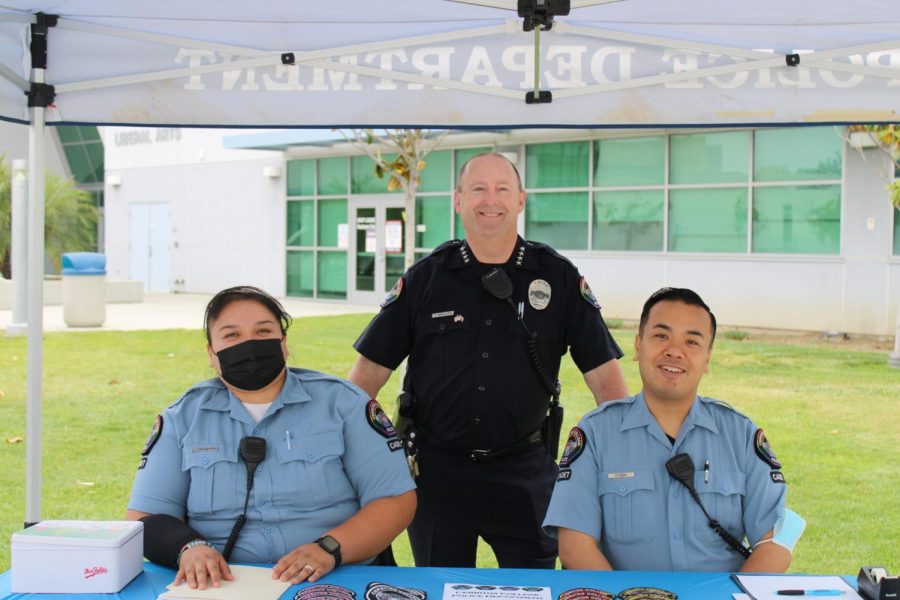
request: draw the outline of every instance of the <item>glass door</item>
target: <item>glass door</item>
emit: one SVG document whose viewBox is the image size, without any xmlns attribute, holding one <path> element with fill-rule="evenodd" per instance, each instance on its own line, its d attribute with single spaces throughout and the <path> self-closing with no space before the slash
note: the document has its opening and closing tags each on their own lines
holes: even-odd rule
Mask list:
<svg viewBox="0 0 900 600">
<path fill-rule="evenodd" d="M 380 304 L 399 277 L 403 274 L 405 217 L 404 197 L 395 195 L 358 196 L 351 199 L 349 205 L 351 226 L 348 295 L 349 302 L 364 304 Z"/>
</svg>

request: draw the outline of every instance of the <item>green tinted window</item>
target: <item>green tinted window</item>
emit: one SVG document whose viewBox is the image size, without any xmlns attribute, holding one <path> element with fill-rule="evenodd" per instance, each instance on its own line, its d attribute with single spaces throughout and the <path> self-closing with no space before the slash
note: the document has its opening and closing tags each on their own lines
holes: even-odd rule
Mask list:
<svg viewBox="0 0 900 600">
<path fill-rule="evenodd" d="M 288 251 L 287 253 L 287 259 L 286 263 L 287 269 L 286 280 L 288 296 L 312 297 L 314 290 L 314 251 Z"/>
<path fill-rule="evenodd" d="M 754 179 L 759 181 L 840 179 L 842 170 L 842 138 L 833 126 L 815 127 L 785 128 L 755 131 L 754 152 Z"/>
<path fill-rule="evenodd" d="M 455 223 L 454 239 L 465 239 L 466 236 L 465 233 L 463 222 L 458 214 L 454 213 Z"/>
<path fill-rule="evenodd" d="M 454 187 L 459 172 L 463 165 L 471 158 L 479 154 L 492 151 L 492 147 L 478 147 L 474 148 L 470 148 L 455 150 L 455 172 L 453 176 Z"/>
<path fill-rule="evenodd" d="M 347 287 L 347 254 L 343 252 L 317 252 L 317 259 L 318 266 L 317 275 L 317 298 L 328 298 L 345 299 Z"/>
<path fill-rule="evenodd" d="M 311 199 L 302 201 L 289 201 L 287 204 L 287 221 L 286 244 L 289 246 L 310 246 L 314 245 L 314 203 Z"/>
<path fill-rule="evenodd" d="M 416 239 L 415 246 L 419 248 L 433 248 L 450 239 L 451 200 L 449 196 L 437 196 L 433 197 L 418 197 L 416 201 Z"/>
<path fill-rule="evenodd" d="M 369 156 L 354 156 L 351 160 L 352 177 L 351 186 L 352 193 L 361 194 L 379 194 L 388 193 L 389 176 L 386 172 L 383 178 L 379 178 L 375 173 L 375 163 Z M 392 161 L 394 156 L 386 156 L 387 160 Z"/>
<path fill-rule="evenodd" d="M 663 190 L 608 192 L 594 193 L 594 217 L 592 247 L 597 250 L 661 251 L 663 247 L 663 214 L 664 194 Z"/>
<path fill-rule="evenodd" d="M 753 251 L 763 253 L 838 254 L 840 241 L 840 209 L 841 197 L 840 186 L 791 186 L 772 188 L 757 188 L 754 193 L 753 228 Z"/>
<path fill-rule="evenodd" d="M 750 131 L 730 131 L 723 132 L 696 134 L 683 134 L 671 136 L 670 156 L 670 183 L 677 184 L 699 183 L 744 182 L 748 180 Z"/>
<path fill-rule="evenodd" d="M 420 183 L 418 189 L 421 192 L 445 192 L 451 190 L 451 164 L 452 156 L 450 151 L 433 151 L 425 159 L 425 168 L 420 173 Z"/>
<path fill-rule="evenodd" d="M 664 183 L 665 175 L 665 136 L 599 140 L 595 144 L 594 167 L 594 184 L 598 186 L 619 186 L 660 185 Z"/>
<path fill-rule="evenodd" d="M 526 185 L 527 189 L 540 188 L 579 187 L 590 185 L 589 161 L 590 142 L 585 141 L 530 145 L 526 147 Z"/>
<path fill-rule="evenodd" d="M 747 252 L 747 188 L 737 189 L 710 189 L 670 190 L 669 214 L 668 247 L 670 251 L 697 252 Z"/>
<path fill-rule="evenodd" d="M 587 249 L 588 194 L 580 192 L 572 193 L 552 193 L 530 194 L 526 203 L 525 213 L 526 219 L 526 230 L 528 239 L 547 244 L 557 249 L 573 249 L 582 250 Z"/>
<path fill-rule="evenodd" d="M 287 163 L 287 196 L 308 195 L 312 195 L 314 191 L 315 160 L 294 160 Z"/>
<path fill-rule="evenodd" d="M 347 199 L 334 199 L 332 200 L 319 200 L 318 205 L 318 246 L 323 247 L 337 247 L 339 238 L 338 232 L 342 225 L 346 228 L 347 220 Z"/>
<path fill-rule="evenodd" d="M 335 158 L 318 159 L 318 194 L 347 194 L 347 158 L 343 157 L 337 157 Z"/>
</svg>

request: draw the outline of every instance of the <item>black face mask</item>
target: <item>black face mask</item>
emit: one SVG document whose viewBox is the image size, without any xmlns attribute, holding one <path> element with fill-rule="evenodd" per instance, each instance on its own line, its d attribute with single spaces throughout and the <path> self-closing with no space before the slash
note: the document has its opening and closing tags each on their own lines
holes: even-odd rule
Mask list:
<svg viewBox="0 0 900 600">
<path fill-rule="evenodd" d="M 281 348 L 282 339 L 262 339 L 245 341 L 215 353 L 219 360 L 220 369 L 222 378 L 230 385 L 240 390 L 255 391 L 263 388 L 272 383 L 285 367 L 284 355 Z"/>
</svg>

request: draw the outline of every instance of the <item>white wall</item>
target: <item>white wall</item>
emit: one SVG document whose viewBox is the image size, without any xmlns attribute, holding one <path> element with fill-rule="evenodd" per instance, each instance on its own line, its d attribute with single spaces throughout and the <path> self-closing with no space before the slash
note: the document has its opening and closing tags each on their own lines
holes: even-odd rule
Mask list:
<svg viewBox="0 0 900 600">
<path fill-rule="evenodd" d="M 285 255 L 284 242 L 285 220 L 285 177 L 281 152 L 225 150 L 221 143 L 222 131 L 180 129 L 179 140 L 156 140 L 152 130 L 132 129 L 106 128 L 103 133 L 106 150 L 106 245 L 109 277 L 129 278 L 129 205 L 135 203 L 169 203 L 171 211 L 172 241 L 171 290 L 184 292 L 213 293 L 230 285 L 243 284 L 258 285 L 279 297 L 285 294 Z M 273 179 L 264 174 L 264 167 L 276 167 L 282 171 L 281 176 Z M 150 140 L 116 144 L 116 134 L 120 134 L 119 140 Z M 122 138 L 135 133 L 138 137 Z"/>
</svg>

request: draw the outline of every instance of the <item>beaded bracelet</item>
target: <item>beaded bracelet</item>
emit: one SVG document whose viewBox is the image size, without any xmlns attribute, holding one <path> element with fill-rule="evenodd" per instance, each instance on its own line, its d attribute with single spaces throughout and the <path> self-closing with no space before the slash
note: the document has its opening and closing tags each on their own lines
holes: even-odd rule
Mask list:
<svg viewBox="0 0 900 600">
<path fill-rule="evenodd" d="M 180 566 L 180 561 L 182 556 L 186 551 L 199 546 L 206 546 L 215 549 L 214 545 L 207 541 L 203 539 L 196 539 L 187 543 L 183 546 L 178 554 L 176 561 L 176 565 Z"/>
</svg>

